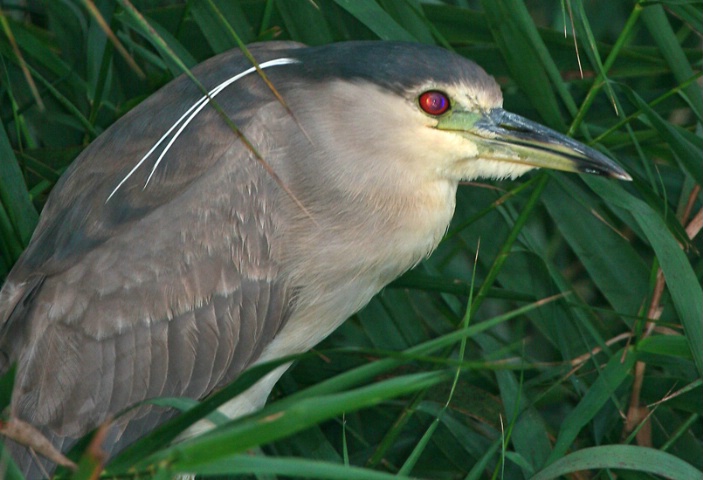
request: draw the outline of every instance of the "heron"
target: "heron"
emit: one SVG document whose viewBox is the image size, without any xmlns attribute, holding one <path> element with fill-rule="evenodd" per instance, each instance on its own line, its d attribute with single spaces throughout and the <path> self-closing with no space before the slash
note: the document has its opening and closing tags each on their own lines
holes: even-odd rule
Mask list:
<svg viewBox="0 0 703 480">
<path fill-rule="evenodd" d="M 606 155 L 573 139 L 502 108 L 502 93 L 496 81 L 474 62 L 440 47 L 400 42 L 347 42 L 311 47 L 291 42 L 268 42 L 248 46 L 258 65 L 254 65 L 237 49 L 217 56 L 192 69 L 192 77 L 177 77 L 111 126 L 81 153 L 51 191 L 29 245 L 10 272 L 0 294 L 0 372 L 17 365 L 9 416 L 35 427 L 59 452 L 66 452 L 79 438 L 133 404 L 163 396 L 202 399 L 229 383 L 253 365 L 309 350 L 370 301 L 383 287 L 429 255 L 440 242 L 453 215 L 458 182 L 481 178 L 515 178 L 536 167 L 593 174 L 624 180 L 631 177 Z M 146 403 L 113 421 L 105 451 L 114 455 L 174 414 Z M 260 408 L 289 363 L 273 370 L 220 409 L 233 419 Z M 39 478 L 56 467 L 22 444 L 6 439 L 6 446 L 27 478 Z"/>
</svg>

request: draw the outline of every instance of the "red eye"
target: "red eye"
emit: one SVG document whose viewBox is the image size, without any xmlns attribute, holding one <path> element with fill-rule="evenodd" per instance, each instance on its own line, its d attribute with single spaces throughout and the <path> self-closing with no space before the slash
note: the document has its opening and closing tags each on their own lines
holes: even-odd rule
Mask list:
<svg viewBox="0 0 703 480">
<path fill-rule="evenodd" d="M 427 113 L 434 116 L 442 115 L 444 113 L 449 110 L 450 106 L 449 98 L 443 93 L 438 91 L 428 91 L 420 95 L 419 100 L 420 107 Z"/>
</svg>

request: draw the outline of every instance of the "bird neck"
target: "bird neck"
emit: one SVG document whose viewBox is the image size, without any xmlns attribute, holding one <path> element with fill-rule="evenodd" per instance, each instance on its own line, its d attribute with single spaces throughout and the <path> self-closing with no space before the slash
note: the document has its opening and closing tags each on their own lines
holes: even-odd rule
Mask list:
<svg viewBox="0 0 703 480">
<path fill-rule="evenodd" d="M 455 206 L 456 183 L 448 181 L 436 181 L 399 191 L 387 189 L 365 196 L 339 198 L 338 206 L 331 216 L 329 205 L 324 209 L 311 206 L 309 210 L 314 219 L 307 222 L 292 222 L 297 229 L 284 233 L 286 251 L 282 258 L 290 281 L 296 292 L 296 316 L 316 318 L 316 330 L 299 334 L 299 349 L 310 348 L 363 306 L 384 286 L 430 254 L 440 241 L 451 219 Z"/>
</svg>

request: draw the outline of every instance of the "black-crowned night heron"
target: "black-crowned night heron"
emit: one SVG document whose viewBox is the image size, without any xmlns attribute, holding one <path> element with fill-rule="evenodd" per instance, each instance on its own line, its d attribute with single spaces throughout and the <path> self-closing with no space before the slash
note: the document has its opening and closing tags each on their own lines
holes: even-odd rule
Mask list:
<svg viewBox="0 0 703 480">
<path fill-rule="evenodd" d="M 309 48 L 289 42 L 252 45 L 249 49 L 285 103 L 284 107 L 239 50 L 215 57 L 192 71 L 209 93 L 208 97 L 187 77 L 176 79 L 122 118 L 83 152 L 52 191 L 30 244 L 9 275 L 0 295 L 2 369 L 18 364 L 10 415 L 36 427 L 63 452 L 74 440 L 134 403 L 158 396 L 202 398 L 232 380 L 254 363 L 305 351 L 321 341 L 384 286 L 432 252 L 444 234 L 453 213 L 458 182 L 465 179 L 515 177 L 537 167 L 600 174 L 622 179 L 630 177 L 602 154 L 560 134 L 502 109 L 502 94 L 496 82 L 474 63 L 440 48 L 413 44 L 360 42 Z M 107 450 L 115 453 L 170 415 L 144 405 L 115 424 Z M 222 409 L 236 417 L 261 407 L 286 365 L 273 371 Z M 39 476 L 33 456 L 13 442 L 8 442 L 15 459 L 30 476 Z M 246 140 L 235 134 L 213 102 L 234 122 Z"/>
</svg>

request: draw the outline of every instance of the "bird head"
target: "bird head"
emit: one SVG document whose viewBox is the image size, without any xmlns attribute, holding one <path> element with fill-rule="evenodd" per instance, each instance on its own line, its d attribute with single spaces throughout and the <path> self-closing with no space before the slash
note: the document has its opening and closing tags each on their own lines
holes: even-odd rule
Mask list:
<svg viewBox="0 0 703 480">
<path fill-rule="evenodd" d="M 514 178 L 534 168 L 543 168 L 600 175 L 629 180 L 630 176 L 604 154 L 556 131 L 503 109 L 503 97 L 497 82 L 474 62 L 439 47 L 397 42 L 350 42 L 343 44 L 294 50 L 292 54 L 297 64 L 289 66 L 299 81 L 287 82 L 296 92 L 283 98 L 291 99 L 293 111 L 297 113 L 316 150 L 332 161 L 318 163 L 315 168 L 329 168 L 330 176 L 342 178 L 344 182 L 359 178 L 365 190 L 374 183 L 387 186 L 400 176 L 422 178 L 441 178 L 455 182 L 480 178 Z"/>
</svg>

